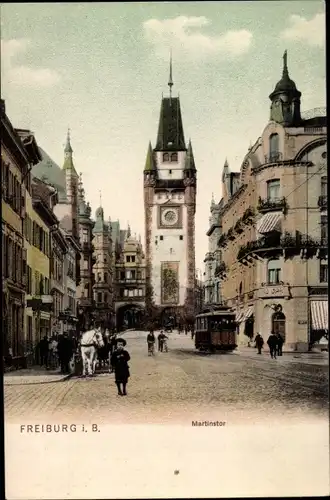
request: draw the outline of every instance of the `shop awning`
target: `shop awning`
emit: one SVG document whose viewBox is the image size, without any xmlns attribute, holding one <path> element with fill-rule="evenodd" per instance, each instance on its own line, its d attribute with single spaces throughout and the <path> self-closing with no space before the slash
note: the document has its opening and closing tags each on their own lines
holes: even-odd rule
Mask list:
<svg viewBox="0 0 330 500">
<path fill-rule="evenodd" d="M 241 323 L 247 320 L 247 319 L 253 315 L 253 307 L 250 307 L 245 310 L 239 312 L 236 317 L 236 321 L 237 323 Z"/>
<path fill-rule="evenodd" d="M 311 302 L 311 317 L 312 329 L 317 330 L 328 330 L 329 326 L 328 317 L 328 301 L 324 300 L 315 300 Z"/>
<path fill-rule="evenodd" d="M 259 222 L 258 227 L 258 232 L 261 234 L 265 234 L 274 231 L 279 230 L 280 232 L 280 224 L 282 213 L 280 212 L 269 212 L 264 215 Z"/>
<path fill-rule="evenodd" d="M 238 323 L 242 322 L 241 321 L 241 317 L 242 318 L 244 314 L 244 310 L 239 311 L 237 312 L 235 321 Z"/>
</svg>

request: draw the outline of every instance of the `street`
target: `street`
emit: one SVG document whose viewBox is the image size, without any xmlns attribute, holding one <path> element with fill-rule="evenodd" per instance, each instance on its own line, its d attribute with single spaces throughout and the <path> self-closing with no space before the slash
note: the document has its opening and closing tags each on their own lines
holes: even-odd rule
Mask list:
<svg viewBox="0 0 330 500">
<path fill-rule="evenodd" d="M 93 377 L 82 378 L 74 377 L 64 381 L 44 384 L 5 386 L 5 413 L 7 422 L 20 422 L 33 419 L 42 421 L 71 422 L 76 418 L 85 422 L 126 423 L 178 423 L 191 425 L 191 421 L 215 420 L 229 423 L 252 422 L 262 419 L 286 420 L 319 417 L 327 418 L 328 384 L 328 369 L 326 360 L 294 359 L 291 354 L 273 361 L 266 353 L 258 357 L 253 349 L 226 354 L 206 355 L 197 352 L 189 335 L 169 334 L 169 353 L 156 353 L 154 357 L 147 357 L 146 332 L 130 331 L 123 336 L 127 339 L 127 349 L 131 356 L 130 366 L 131 376 L 129 380 L 127 397 L 118 397 L 113 374 L 100 373 Z"/>
</svg>

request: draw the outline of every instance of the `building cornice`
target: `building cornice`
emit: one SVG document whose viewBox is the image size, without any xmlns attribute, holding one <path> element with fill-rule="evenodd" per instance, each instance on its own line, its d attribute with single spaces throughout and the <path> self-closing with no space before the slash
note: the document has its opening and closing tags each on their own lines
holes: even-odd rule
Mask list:
<svg viewBox="0 0 330 500">
<path fill-rule="evenodd" d="M 264 164 L 257 166 L 251 169 L 251 174 L 255 175 L 260 172 L 269 168 L 290 167 L 304 167 L 302 166 L 308 167 L 313 166 L 313 162 L 308 161 L 304 161 L 288 160 L 281 160 L 283 161 Z"/>
<path fill-rule="evenodd" d="M 55 215 L 50 209 L 43 201 L 41 198 L 34 198 L 32 201 L 33 208 L 35 209 L 38 214 L 46 224 L 50 227 L 59 223 L 58 219 Z"/>
<path fill-rule="evenodd" d="M 245 191 L 247 187 L 247 184 L 243 184 L 234 194 L 228 201 L 221 209 L 219 213 L 219 216 L 222 217 L 236 201 Z"/>
</svg>

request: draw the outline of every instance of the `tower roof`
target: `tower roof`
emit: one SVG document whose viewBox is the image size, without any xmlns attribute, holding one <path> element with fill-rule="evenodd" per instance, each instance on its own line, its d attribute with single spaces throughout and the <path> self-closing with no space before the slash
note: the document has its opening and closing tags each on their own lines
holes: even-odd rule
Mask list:
<svg viewBox="0 0 330 500">
<path fill-rule="evenodd" d="M 149 142 L 145 166 L 145 171 L 151 171 L 155 169 L 155 165 L 153 156 L 153 152 L 151 142 Z"/>
<path fill-rule="evenodd" d="M 163 98 L 162 99 L 156 147 L 155 150 L 162 151 L 182 151 L 186 150 L 182 121 L 180 102 L 179 97 L 175 97 Z"/>
<path fill-rule="evenodd" d="M 191 170 L 196 171 L 196 169 L 193 152 L 192 147 L 190 139 L 189 141 L 188 148 L 185 160 L 185 164 L 184 169 L 187 170 Z"/>
<path fill-rule="evenodd" d="M 64 148 L 65 153 L 71 153 L 73 152 L 70 141 L 70 129 L 68 129 L 67 133 L 67 137 L 66 141 L 65 150 Z"/>
<path fill-rule="evenodd" d="M 283 68 L 282 77 L 277 83 L 273 92 L 269 96 L 271 100 L 272 100 L 274 96 L 280 93 L 284 93 L 297 94 L 300 98 L 301 94 L 297 89 L 294 81 L 290 79 L 288 70 L 287 59 L 287 51 L 286 49 L 283 55 Z"/>
</svg>

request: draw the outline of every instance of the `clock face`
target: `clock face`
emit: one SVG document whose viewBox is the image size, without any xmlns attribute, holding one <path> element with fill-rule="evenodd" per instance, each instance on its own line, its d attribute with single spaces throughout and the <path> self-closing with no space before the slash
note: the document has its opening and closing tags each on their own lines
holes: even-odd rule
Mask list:
<svg viewBox="0 0 330 500">
<path fill-rule="evenodd" d="M 173 208 L 169 208 L 171 209 L 164 210 L 162 213 L 161 221 L 163 225 L 167 226 L 171 226 L 176 224 L 178 221 L 179 216 L 177 210 Z"/>
</svg>

